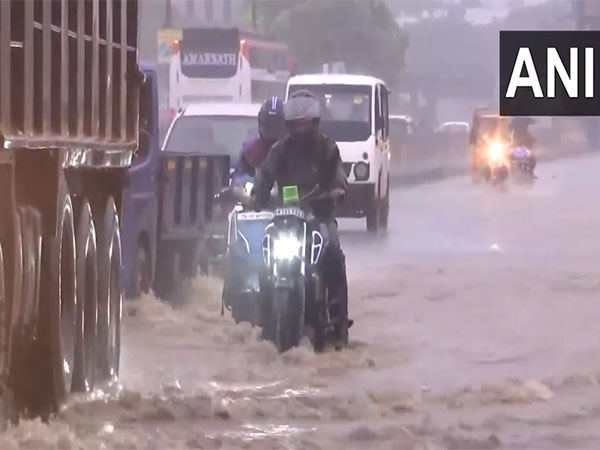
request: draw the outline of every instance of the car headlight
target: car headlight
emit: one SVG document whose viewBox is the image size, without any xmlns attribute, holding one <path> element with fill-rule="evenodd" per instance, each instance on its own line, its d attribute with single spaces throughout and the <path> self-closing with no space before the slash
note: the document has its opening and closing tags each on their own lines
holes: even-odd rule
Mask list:
<svg viewBox="0 0 600 450">
<path fill-rule="evenodd" d="M 354 167 L 354 174 L 357 181 L 361 181 L 368 180 L 369 176 L 369 166 L 367 163 L 363 162 L 357 162 Z"/>
<path fill-rule="evenodd" d="M 302 244 L 295 235 L 283 235 L 285 236 L 280 236 L 274 240 L 273 245 L 273 255 L 275 259 L 284 260 L 290 260 L 297 256 L 299 256 L 299 252 Z"/>
</svg>

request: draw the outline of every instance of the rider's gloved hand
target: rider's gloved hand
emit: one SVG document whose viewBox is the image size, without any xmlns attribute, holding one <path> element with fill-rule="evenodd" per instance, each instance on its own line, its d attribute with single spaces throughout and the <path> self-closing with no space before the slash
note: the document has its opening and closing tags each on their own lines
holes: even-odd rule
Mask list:
<svg viewBox="0 0 600 450">
<path fill-rule="evenodd" d="M 331 190 L 330 189 L 329 193 L 334 200 L 337 200 L 341 198 L 345 195 L 346 192 L 342 189 L 338 188 L 335 188 Z"/>
<path fill-rule="evenodd" d="M 255 209 L 256 205 L 256 198 L 253 194 L 248 196 L 243 196 L 241 201 L 242 205 L 245 209 Z"/>
</svg>

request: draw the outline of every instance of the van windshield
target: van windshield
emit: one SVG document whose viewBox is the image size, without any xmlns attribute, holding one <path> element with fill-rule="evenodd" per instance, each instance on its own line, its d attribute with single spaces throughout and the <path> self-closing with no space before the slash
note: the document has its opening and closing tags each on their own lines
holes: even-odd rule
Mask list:
<svg viewBox="0 0 600 450">
<path fill-rule="evenodd" d="M 233 164 L 238 156 L 244 142 L 258 137 L 258 129 L 256 117 L 250 116 L 184 116 L 177 119 L 174 124 L 165 146 L 165 151 L 213 154 L 231 155 Z"/>
<path fill-rule="evenodd" d="M 316 95 L 321 104 L 321 126 L 324 132 L 335 141 L 350 142 L 366 141 L 371 134 L 371 86 L 322 84 L 324 85 L 292 85 L 289 90 L 289 94 L 302 89 L 307 89 Z"/>
</svg>

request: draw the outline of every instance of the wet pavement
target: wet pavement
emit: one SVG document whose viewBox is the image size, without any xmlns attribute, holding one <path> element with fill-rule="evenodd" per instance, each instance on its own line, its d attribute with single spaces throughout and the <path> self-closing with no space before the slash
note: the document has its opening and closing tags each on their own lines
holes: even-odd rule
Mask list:
<svg viewBox="0 0 600 450">
<path fill-rule="evenodd" d="M 465 176 L 393 192 L 389 232 L 380 236 L 367 235 L 364 221 L 341 220 L 342 240 L 347 256 L 351 297 L 350 312 L 356 323 L 351 330 L 351 347 L 344 352 L 315 355 L 306 343 L 281 356 L 270 344 L 258 340 L 259 331 L 220 316 L 220 280 L 200 277 L 187 287 L 188 304 L 177 310 L 149 296 L 127 305 L 124 327 L 121 380 L 86 398 L 74 398 L 50 425 L 28 420 L 0 437 L 0 448 L 329 448 L 600 448 L 600 213 L 594 196 L 600 186 L 600 158 L 593 156 L 539 165 L 539 181 L 533 186 L 506 185 L 505 190 L 474 184 Z"/>
</svg>

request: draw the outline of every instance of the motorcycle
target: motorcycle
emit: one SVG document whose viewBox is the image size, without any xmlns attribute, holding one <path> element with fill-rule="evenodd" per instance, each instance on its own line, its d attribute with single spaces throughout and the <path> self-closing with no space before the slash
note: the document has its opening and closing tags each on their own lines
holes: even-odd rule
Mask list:
<svg viewBox="0 0 600 450">
<path fill-rule="evenodd" d="M 264 268 L 262 252 L 262 240 L 265 234 L 265 228 L 272 222 L 274 214 L 270 211 L 256 212 L 247 210 L 243 205 L 245 199 L 249 198 L 253 185 L 253 178 L 246 176 L 236 181 L 231 190 L 231 196 L 236 199 L 237 203 L 229 215 L 229 221 L 227 245 L 227 268 L 224 279 L 222 302 L 222 314 L 225 309 L 229 310 L 236 323 L 246 322 L 263 327 L 265 314 L 261 311 L 264 304 L 261 297 L 261 288 L 260 284 L 261 272 Z"/>
<path fill-rule="evenodd" d="M 267 227 L 262 246 L 264 262 L 267 271 L 263 290 L 269 310 L 265 333 L 266 337 L 274 343 L 280 352 L 284 352 L 297 345 L 304 335 L 308 335 L 316 352 L 323 350 L 332 331 L 335 321 L 331 313 L 334 300 L 329 298 L 319 262 L 326 250 L 324 237 L 317 228 L 311 209 L 311 203 L 323 200 L 333 200 L 329 192 L 320 192 L 318 187 L 300 200 L 297 186 L 285 186 L 283 190 L 283 206 L 275 209 L 273 220 Z"/>
</svg>

